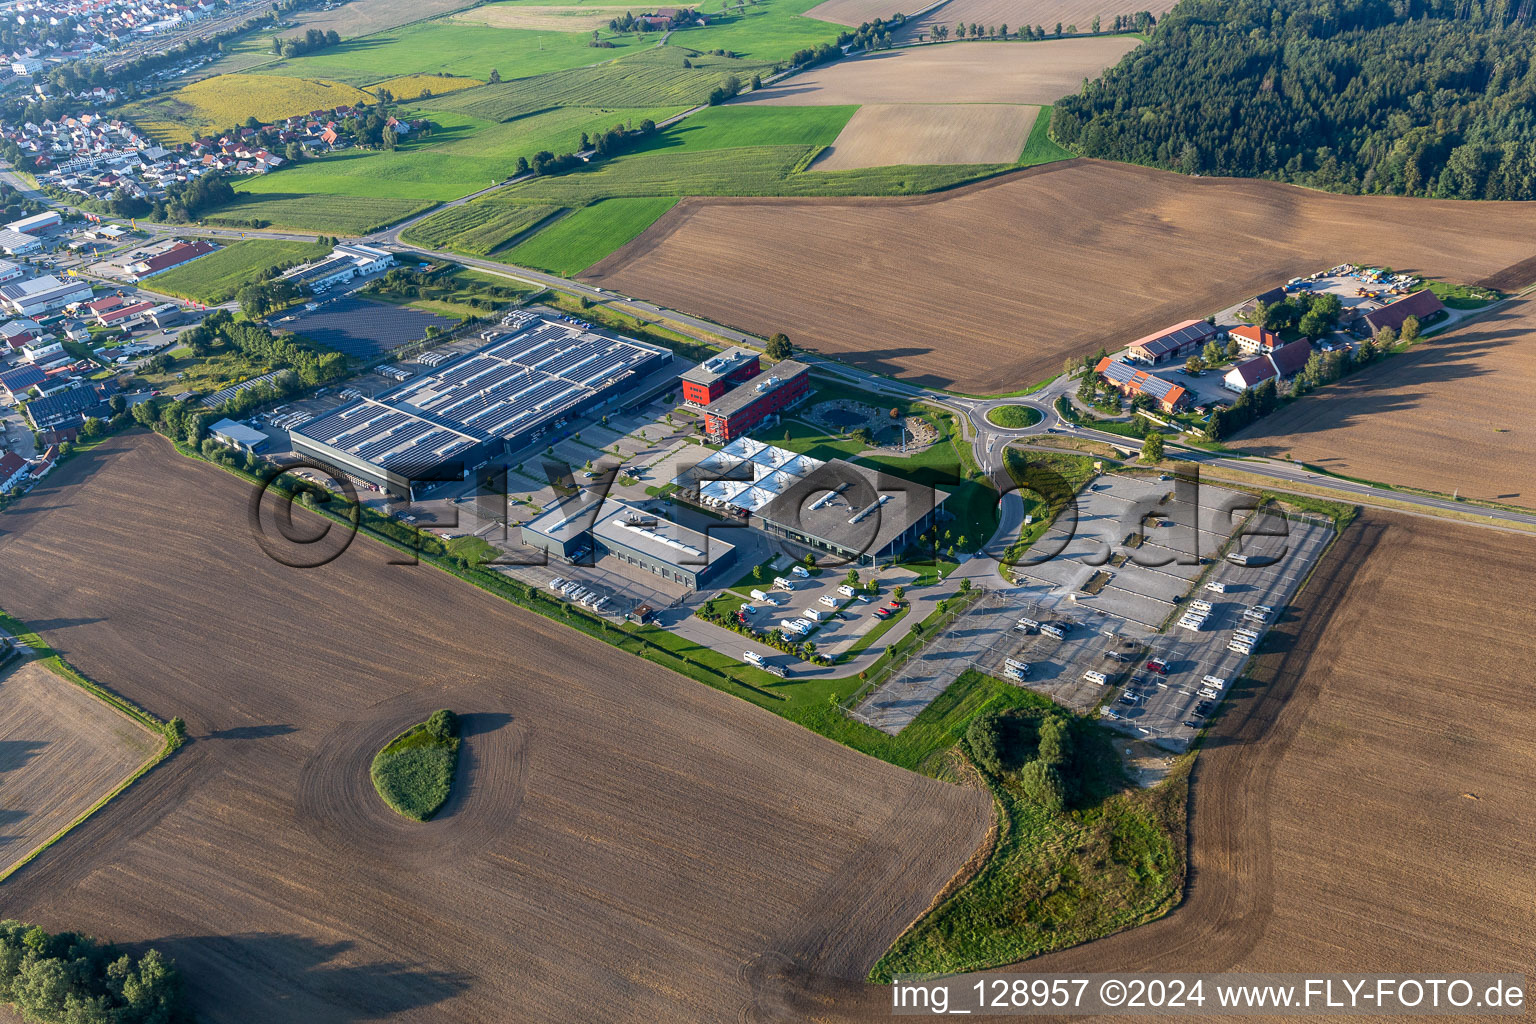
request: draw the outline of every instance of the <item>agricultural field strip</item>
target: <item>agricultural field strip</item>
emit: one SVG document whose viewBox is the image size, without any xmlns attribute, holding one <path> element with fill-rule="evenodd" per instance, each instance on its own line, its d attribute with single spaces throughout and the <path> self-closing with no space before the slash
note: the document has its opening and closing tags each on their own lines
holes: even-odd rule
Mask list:
<svg viewBox="0 0 1536 1024">
<path fill-rule="evenodd" d="M 0 836 L 0 875 L 67 826 L 159 752 L 163 739 L 37 662 L 15 662 L 0 671 L 0 773 L 5 777 L 4 834 Z"/>
</svg>

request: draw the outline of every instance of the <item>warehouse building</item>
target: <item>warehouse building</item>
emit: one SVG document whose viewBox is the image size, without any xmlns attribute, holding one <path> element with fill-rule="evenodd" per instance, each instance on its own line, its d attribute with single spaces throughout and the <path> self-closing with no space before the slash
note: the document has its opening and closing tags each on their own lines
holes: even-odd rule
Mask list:
<svg viewBox="0 0 1536 1024">
<path fill-rule="evenodd" d="M 394 256 L 390 252 L 367 245 L 356 243 L 335 246 L 330 256 L 316 262 L 295 267 L 282 274 L 282 279 L 305 286 L 315 292 L 322 292 L 335 285 L 349 282 L 359 275 L 378 271 L 395 264 Z"/>
<path fill-rule="evenodd" d="M 530 317 L 509 329 L 491 329 L 480 335 L 485 345 L 372 398 L 362 398 L 290 432 L 294 449 L 397 493 L 408 493 L 412 480 L 426 480 L 445 469 L 470 467 L 534 441 L 572 417 L 621 399 L 646 376 L 669 366 L 673 355 L 666 349 L 556 321 Z"/>
<path fill-rule="evenodd" d="M 111 392 L 109 388 L 101 384 L 93 384 L 61 391 L 32 401 L 25 406 L 25 413 L 33 428 L 38 431 L 79 426 L 88 417 L 103 418 L 111 413 L 108 403 Z"/>
<path fill-rule="evenodd" d="M 685 403 L 704 408 L 723 396 L 733 387 L 756 376 L 760 371 L 758 354 L 745 348 L 733 347 L 718 354 L 680 375 L 682 396 Z"/>
<path fill-rule="evenodd" d="M 1155 400 L 1163 411 L 1172 413 L 1188 408 L 1192 403 L 1192 398 L 1185 388 L 1171 381 L 1135 367 L 1123 361 L 1104 356 L 1094 369 L 1104 380 L 1117 388 L 1127 397 L 1134 397 L 1139 394 L 1146 394 Z"/>
<path fill-rule="evenodd" d="M 1375 337 L 1382 330 L 1389 327 L 1397 332 L 1401 331 L 1403 323 L 1411 316 L 1416 317 L 1422 325 L 1443 313 L 1446 307 L 1427 287 L 1364 315 L 1363 322 L 1371 337 Z"/>
<path fill-rule="evenodd" d="M 894 558 L 914 543 L 936 521 L 938 510 L 949 495 L 934 488 L 841 460 L 831 460 L 806 475 L 758 511 L 759 527 L 767 534 L 793 542 L 814 552 L 828 552 L 852 564 L 870 565 Z"/>
<path fill-rule="evenodd" d="M 216 251 L 218 247 L 209 242 L 200 240 L 189 242 L 177 240 L 162 250 L 128 264 L 124 276 L 128 281 L 137 282 L 164 272 Z"/>
<path fill-rule="evenodd" d="M 542 515 L 521 527 L 523 544 L 544 550 L 554 557 L 570 562 L 607 557 L 693 590 L 717 578 L 734 561 L 735 547 L 710 535 L 656 516 L 617 499 L 599 497 L 591 501 L 575 498 L 555 504 Z"/>
<path fill-rule="evenodd" d="M 0 285 L 0 301 L 19 317 L 34 317 L 52 312 L 81 301 L 89 300 L 92 293 L 90 284 L 82 280 L 63 281 L 52 275 L 43 275 L 33 279 Z"/>
<path fill-rule="evenodd" d="M 7 230 L 36 236 L 36 235 L 57 229 L 62 226 L 62 218 L 60 213 L 56 211 L 49 211 L 6 223 L 3 227 Z"/>
<path fill-rule="evenodd" d="M 243 423 L 226 418 L 213 423 L 209 428 L 210 435 L 218 442 L 228 447 L 252 453 L 258 452 L 269 442 L 266 434 Z"/>
<path fill-rule="evenodd" d="M 711 439 L 722 444 L 746 434 L 769 418 L 801 401 L 810 394 L 809 366 L 794 360 L 784 360 L 768 371 L 762 372 L 703 408 L 706 432 Z"/>
<path fill-rule="evenodd" d="M 0 251 L 8 255 L 25 255 L 38 251 L 42 246 L 42 242 L 34 236 L 4 228 L 0 228 Z"/>
<path fill-rule="evenodd" d="M 1166 362 L 1182 360 L 1201 351 L 1207 342 L 1218 339 L 1221 332 L 1213 325 L 1203 320 L 1189 320 L 1137 340 L 1129 346 L 1129 357 L 1132 361 L 1155 365 Z"/>
</svg>

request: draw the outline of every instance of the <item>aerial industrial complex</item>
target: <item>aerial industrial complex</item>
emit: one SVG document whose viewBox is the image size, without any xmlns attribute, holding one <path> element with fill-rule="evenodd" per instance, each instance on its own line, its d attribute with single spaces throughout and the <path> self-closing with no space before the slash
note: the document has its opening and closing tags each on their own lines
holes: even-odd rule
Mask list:
<svg viewBox="0 0 1536 1024">
<path fill-rule="evenodd" d="M 415 480 L 439 476 L 443 466 L 467 467 L 532 441 L 565 419 L 607 403 L 634 398 L 634 384 L 670 362 L 673 355 L 663 348 L 521 313 L 503 327 L 483 332 L 480 347 L 373 398 L 364 397 L 293 431 L 294 450 L 326 461 L 376 485 L 407 493 Z"/>
</svg>

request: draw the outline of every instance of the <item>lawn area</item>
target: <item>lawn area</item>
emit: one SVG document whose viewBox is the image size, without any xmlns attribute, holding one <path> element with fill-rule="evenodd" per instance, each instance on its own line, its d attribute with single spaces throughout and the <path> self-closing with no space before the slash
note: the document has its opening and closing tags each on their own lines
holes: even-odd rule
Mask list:
<svg viewBox="0 0 1536 1024">
<path fill-rule="evenodd" d="M 431 201 L 338 195 L 316 196 L 284 193 L 245 193 L 233 203 L 203 214 L 201 219 L 208 224 L 238 227 L 278 227 L 297 231 L 341 235 L 363 235 L 425 210 L 434 205 Z"/>
<path fill-rule="evenodd" d="M 1434 280 L 1425 281 L 1423 288 L 1430 289 L 1449 309 L 1468 310 L 1481 308 L 1502 297 L 1501 292 L 1472 285 L 1455 284 Z"/>
<path fill-rule="evenodd" d="M 1034 520 L 1021 527 L 1020 536 L 1006 551 L 1002 560 L 1006 564 L 1017 564 L 1029 547 L 1045 534 L 1060 513 L 1083 487 L 1097 475 L 1092 456 L 1028 451 L 1010 447 L 1004 451 L 1005 467 L 1017 487 L 1016 492 L 1024 503 L 1024 513 Z"/>
<path fill-rule="evenodd" d="M 1188 793 L 1188 759 L 1156 786 L 1140 790 L 1129 785 L 1114 748 L 1116 737 L 1093 721 L 1068 715 L 1043 696 L 993 680 L 988 713 L 1010 709 L 1001 719 L 1007 736 L 996 771 L 984 767 L 986 756 L 977 757 L 975 733 L 966 733 L 964 747 L 993 792 L 1002 826 L 992 855 L 973 878 L 900 937 L 869 974 L 879 983 L 900 972 L 956 973 L 992 967 L 1084 942 L 1164 915 L 1180 900 L 1185 873 L 1185 823 Z M 1058 770 L 1070 793 L 1066 808 L 1057 811 L 1041 802 L 1026 782 L 1027 764 L 1043 757 L 1042 725 L 1049 718 L 1065 719 L 1068 739 L 1065 759 Z M 949 698 L 975 671 L 970 671 L 939 699 Z M 971 681 L 970 686 L 987 692 L 988 683 Z"/>
<path fill-rule="evenodd" d="M 1042 414 L 1034 407 L 1022 405 L 997 406 L 987 412 L 987 420 L 997 426 L 1012 429 L 1020 429 L 1032 426 L 1042 420 Z"/>
<path fill-rule="evenodd" d="M 583 133 L 595 134 L 621 124 L 663 119 L 678 111 L 677 108 L 571 108 L 548 111 L 504 123 L 489 122 L 457 111 L 413 110 L 406 117 L 426 117 L 439 126 L 430 136 L 419 137 L 398 146 L 394 151 L 350 149 L 284 167 L 271 173 L 237 182 L 237 191 L 248 194 L 274 193 L 359 196 L 439 202 L 452 200 L 485 188 L 514 175 L 518 157 L 529 159 L 542 150 L 559 153 L 576 151 Z"/>
<path fill-rule="evenodd" d="M 257 274 L 268 267 L 294 264 L 328 255 L 331 247 L 313 243 L 268 239 L 247 239 L 231 243 L 216 251 L 191 262 L 156 276 L 152 284 L 155 291 L 214 306 L 232 298 L 241 286 L 255 280 Z"/>
<path fill-rule="evenodd" d="M 370 774 L 377 793 L 391 808 L 406 817 L 425 822 L 442 807 L 449 797 L 461 743 L 456 718 L 451 711 L 441 710 L 434 713 L 426 722 L 416 725 L 393 739 L 374 758 Z"/>
<path fill-rule="evenodd" d="M 613 59 L 625 52 L 653 46 L 655 41 L 602 32 L 615 48 L 593 48 L 590 33 L 513 30 L 442 19 L 417 23 L 374 34 L 343 40 L 339 46 L 262 67 L 264 74 L 326 79 L 362 86 L 416 74 L 446 74 L 486 80 L 494 68 L 506 79 L 529 77 Z"/>
<path fill-rule="evenodd" d="M 1019 160 L 1019 165 L 1026 167 L 1072 158 L 1076 155 L 1058 145 L 1050 138 L 1049 130 L 1054 108 L 1050 106 L 1042 106 L 1038 113 Z"/>
<path fill-rule="evenodd" d="M 573 276 L 633 239 L 676 204 L 675 197 L 606 199 L 579 210 L 553 223 L 507 253 L 507 260 L 516 265 L 533 267 L 566 276 Z"/>
</svg>

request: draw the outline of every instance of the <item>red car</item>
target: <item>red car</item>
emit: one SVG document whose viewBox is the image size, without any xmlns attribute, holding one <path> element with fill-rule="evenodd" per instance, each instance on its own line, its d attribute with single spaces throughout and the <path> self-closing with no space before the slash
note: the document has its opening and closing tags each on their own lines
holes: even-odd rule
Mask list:
<svg viewBox="0 0 1536 1024">
<path fill-rule="evenodd" d="M 1145 667 L 1150 671 L 1162 675 L 1168 675 L 1168 667 L 1166 663 L 1157 659 L 1153 659 L 1146 662 Z"/>
</svg>

